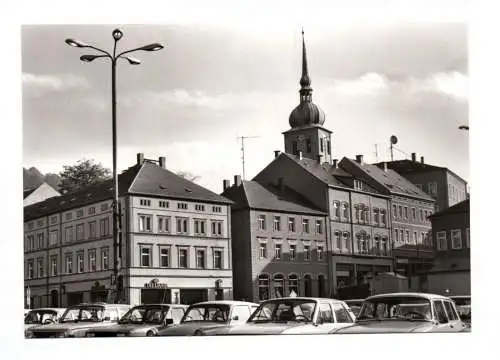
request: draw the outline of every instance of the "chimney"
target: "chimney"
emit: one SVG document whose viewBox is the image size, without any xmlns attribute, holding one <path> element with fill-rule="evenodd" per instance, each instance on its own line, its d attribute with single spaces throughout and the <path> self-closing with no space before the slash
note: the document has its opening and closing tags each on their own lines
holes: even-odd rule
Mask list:
<svg viewBox="0 0 500 360">
<path fill-rule="evenodd" d="M 302 160 L 303 158 L 302 151 L 299 151 L 299 160 Z"/>
<path fill-rule="evenodd" d="M 234 184 L 237 188 L 238 187 L 242 184 L 241 175 L 234 175 Z"/>
<path fill-rule="evenodd" d="M 166 168 L 166 157 L 161 156 L 160 158 L 159 156 L 159 166 L 164 169 Z"/>
<path fill-rule="evenodd" d="M 334 168 L 338 168 L 338 159 L 333 159 L 333 166 Z"/>
<path fill-rule="evenodd" d="M 137 156 L 137 163 L 138 165 L 142 165 L 144 162 L 144 154 L 142 153 L 138 153 Z"/>
<path fill-rule="evenodd" d="M 363 155 L 356 155 L 356 162 L 360 164 L 363 164 Z"/>
<path fill-rule="evenodd" d="M 421 163 L 424 164 L 424 158 L 422 155 L 421 157 L 420 160 L 421 158 Z"/>
<path fill-rule="evenodd" d="M 225 179 L 224 181 L 223 179 L 223 191 L 227 190 L 231 185 L 230 184 L 230 180 Z"/>
<path fill-rule="evenodd" d="M 284 178 L 283 177 L 279 177 L 278 179 L 278 183 L 279 191 L 280 195 L 283 195 L 285 186 Z"/>
<path fill-rule="evenodd" d="M 412 153 L 411 155 L 413 163 L 414 162 L 418 161 L 416 160 L 417 158 L 416 153 Z"/>
<path fill-rule="evenodd" d="M 387 172 L 388 170 L 387 162 L 384 162 L 383 164 L 383 168 L 384 172 Z"/>
<path fill-rule="evenodd" d="M 318 157 L 318 163 L 321 164 L 322 162 L 323 155 L 320 154 L 316 157 Z"/>
<path fill-rule="evenodd" d="M 276 158 L 280 155 L 281 151 L 277 150 L 274 151 L 275 158 Z"/>
</svg>

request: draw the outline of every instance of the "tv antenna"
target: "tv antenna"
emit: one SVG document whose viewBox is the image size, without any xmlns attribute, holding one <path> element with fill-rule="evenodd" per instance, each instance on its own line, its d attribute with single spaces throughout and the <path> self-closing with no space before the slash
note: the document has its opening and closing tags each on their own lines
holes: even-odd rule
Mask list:
<svg viewBox="0 0 500 360">
<path fill-rule="evenodd" d="M 397 144 L 398 140 L 396 136 L 394 135 L 393 134 L 390 138 L 390 146 L 391 162 L 395 161 L 394 160 L 393 155 L 393 145 Z"/>
<path fill-rule="evenodd" d="M 242 162 L 242 180 L 245 180 L 245 139 L 259 138 L 259 136 L 241 136 L 236 138 L 241 141 L 241 150 L 242 154 L 241 158 Z"/>
<path fill-rule="evenodd" d="M 374 144 L 375 150 L 374 154 L 375 156 L 377 164 L 378 162 L 378 144 Z"/>
</svg>

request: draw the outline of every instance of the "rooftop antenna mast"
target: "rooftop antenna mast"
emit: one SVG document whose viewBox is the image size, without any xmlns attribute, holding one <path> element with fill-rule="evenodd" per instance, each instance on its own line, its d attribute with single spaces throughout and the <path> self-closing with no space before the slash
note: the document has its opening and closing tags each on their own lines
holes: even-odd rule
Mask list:
<svg viewBox="0 0 500 360">
<path fill-rule="evenodd" d="M 258 138 L 260 137 L 258 136 L 241 136 L 236 138 L 241 141 L 241 150 L 242 154 L 241 158 L 242 162 L 242 179 L 245 180 L 245 139 Z"/>
<path fill-rule="evenodd" d="M 378 162 L 378 144 L 374 144 L 375 150 L 374 154 L 375 156 L 377 164 Z"/>
</svg>

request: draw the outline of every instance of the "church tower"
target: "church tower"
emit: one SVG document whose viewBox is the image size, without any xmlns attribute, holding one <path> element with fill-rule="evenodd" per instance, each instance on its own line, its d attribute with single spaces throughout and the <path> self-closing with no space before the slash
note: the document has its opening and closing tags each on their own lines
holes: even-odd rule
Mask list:
<svg viewBox="0 0 500 360">
<path fill-rule="evenodd" d="M 325 121 L 325 114 L 317 105 L 312 102 L 312 94 L 311 81 L 308 71 L 306 51 L 304 36 L 304 31 L 302 31 L 303 44 L 302 59 L 302 75 L 300 79 L 300 104 L 290 113 L 289 122 L 291 129 L 284 132 L 285 152 L 290 154 L 297 155 L 301 153 L 303 157 L 313 159 L 323 163 L 331 163 L 332 159 L 331 132 L 322 126 Z"/>
</svg>

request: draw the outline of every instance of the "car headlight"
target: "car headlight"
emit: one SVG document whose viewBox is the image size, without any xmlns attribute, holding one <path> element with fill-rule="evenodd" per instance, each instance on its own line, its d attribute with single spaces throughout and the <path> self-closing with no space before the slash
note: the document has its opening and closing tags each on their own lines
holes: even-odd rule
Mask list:
<svg viewBox="0 0 500 360">
<path fill-rule="evenodd" d="M 32 338 L 33 336 L 33 332 L 29 330 L 26 330 L 25 333 L 25 338 Z"/>
</svg>

